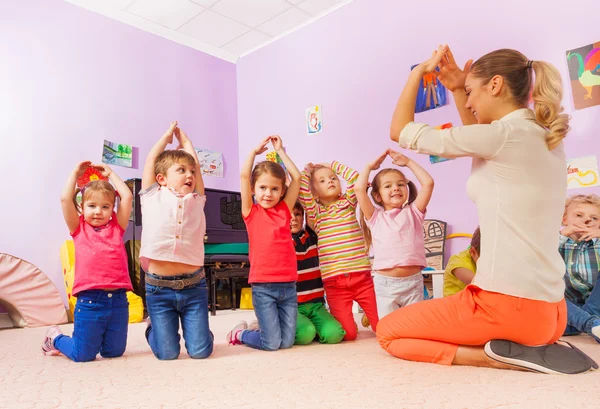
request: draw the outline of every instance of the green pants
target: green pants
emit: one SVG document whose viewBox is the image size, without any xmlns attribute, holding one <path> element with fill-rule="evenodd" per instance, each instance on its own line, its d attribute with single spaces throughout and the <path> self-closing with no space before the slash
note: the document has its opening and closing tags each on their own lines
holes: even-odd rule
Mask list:
<svg viewBox="0 0 600 409">
<path fill-rule="evenodd" d="M 341 324 L 328 312 L 323 303 L 307 303 L 298 305 L 298 313 L 295 340 L 295 345 L 303 345 L 310 344 L 318 334 L 320 343 L 333 344 L 341 342 L 346 333 Z"/>
</svg>

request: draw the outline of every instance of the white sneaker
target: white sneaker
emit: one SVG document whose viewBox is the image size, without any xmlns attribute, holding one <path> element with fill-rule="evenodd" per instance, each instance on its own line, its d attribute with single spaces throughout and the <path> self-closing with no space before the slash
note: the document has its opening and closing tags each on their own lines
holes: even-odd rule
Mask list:
<svg viewBox="0 0 600 409">
<path fill-rule="evenodd" d="M 54 340 L 58 335 L 62 335 L 62 332 L 59 327 L 55 325 L 48 328 L 46 335 L 41 347 L 43 353 L 47 356 L 56 356 L 61 353 L 54 347 Z"/>
<path fill-rule="evenodd" d="M 257 320 L 253 320 L 248 326 L 247 330 L 259 330 L 260 328 Z"/>
<path fill-rule="evenodd" d="M 237 333 L 241 331 L 245 330 L 249 327 L 246 321 L 241 321 L 227 334 L 226 339 L 229 345 L 238 345 L 242 343 L 237 339 Z"/>
</svg>

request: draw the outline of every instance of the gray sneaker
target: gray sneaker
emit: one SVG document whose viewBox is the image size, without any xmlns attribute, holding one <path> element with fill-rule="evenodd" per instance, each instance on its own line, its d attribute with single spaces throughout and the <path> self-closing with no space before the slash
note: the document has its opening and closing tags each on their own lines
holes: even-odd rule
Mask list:
<svg viewBox="0 0 600 409">
<path fill-rule="evenodd" d="M 492 340 L 487 342 L 484 348 L 486 355 L 496 361 L 537 372 L 548 374 L 576 374 L 586 372 L 593 369 L 598 369 L 598 364 L 580 350 L 568 342 L 569 346 L 554 344 L 536 347 L 532 347 L 519 344 L 515 342 L 504 340 Z"/>
</svg>

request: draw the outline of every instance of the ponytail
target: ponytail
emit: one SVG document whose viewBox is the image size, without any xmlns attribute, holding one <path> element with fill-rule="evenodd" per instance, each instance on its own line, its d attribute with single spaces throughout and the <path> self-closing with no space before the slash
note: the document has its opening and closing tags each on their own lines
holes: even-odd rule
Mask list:
<svg viewBox="0 0 600 409">
<path fill-rule="evenodd" d="M 561 105 L 563 90 L 561 78 L 557 69 L 552 65 L 543 61 L 533 61 L 532 65 L 535 75 L 535 80 L 533 85 L 532 98 L 534 102 L 534 110 L 537 121 L 544 127 L 548 129 L 546 140 L 548 147 L 551 150 L 558 146 L 570 129 L 569 124 L 569 115 L 562 113 L 564 109 Z"/>
<path fill-rule="evenodd" d="M 372 245 L 372 234 L 369 228 L 366 223 L 366 221 L 365 216 L 361 208 L 360 213 L 360 223 L 361 229 L 363 233 L 365 242 L 366 252 L 368 254 L 370 249 Z"/>
<path fill-rule="evenodd" d="M 413 204 L 412 203 L 416 200 L 418 193 L 418 191 L 415 184 L 413 182 L 409 180 L 407 183 L 409 195 L 409 200 L 408 198 L 407 205 Z"/>
</svg>

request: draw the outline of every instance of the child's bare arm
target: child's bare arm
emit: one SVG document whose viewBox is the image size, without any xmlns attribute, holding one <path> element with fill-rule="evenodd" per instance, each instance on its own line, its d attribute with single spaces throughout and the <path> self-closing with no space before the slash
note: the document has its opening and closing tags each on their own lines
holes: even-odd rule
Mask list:
<svg viewBox="0 0 600 409">
<path fill-rule="evenodd" d="M 467 285 L 471 283 L 475 275 L 475 273 L 467 268 L 461 267 L 457 267 L 456 269 L 452 270 L 452 273 L 461 281 L 465 284 L 467 284 Z"/>
<path fill-rule="evenodd" d="M 284 200 L 290 211 L 292 211 L 298 197 L 300 186 L 301 173 L 300 172 L 294 163 L 289 157 L 283 148 L 282 140 L 279 135 L 270 136 L 273 147 L 283 162 L 291 178 Z"/>
<path fill-rule="evenodd" d="M 272 137 L 267 137 L 253 150 L 251 151 L 242 167 L 240 175 L 240 189 L 242 205 L 242 215 L 244 218 L 249 215 L 253 204 L 252 191 L 251 178 L 255 157 L 260 154 L 264 153 L 267 149 L 266 146 Z"/>
<path fill-rule="evenodd" d="M 104 164 L 94 164 L 93 166 L 101 172 L 103 176 L 109 180 L 115 188 L 118 193 L 120 198 L 118 208 L 116 214 L 119 225 L 125 230 L 128 225 L 132 207 L 133 197 L 132 192 L 120 177 L 108 166 Z"/>
<path fill-rule="evenodd" d="M 194 148 L 193 144 L 185 132 L 178 127 L 174 129 L 174 134 L 179 141 L 180 147 L 192 156 L 194 157 L 196 164 L 196 169 L 195 173 L 196 177 L 196 184 L 195 188 L 198 193 L 202 195 L 205 195 L 203 179 L 199 161 L 196 150 Z"/>
<path fill-rule="evenodd" d="M 173 134 L 174 130 L 177 126 L 177 121 L 173 121 L 167 131 L 160 137 L 160 138 L 151 149 L 146 158 L 142 178 L 142 189 L 146 189 L 156 182 L 156 175 L 154 170 L 155 160 L 165 149 L 167 145 L 173 142 Z"/>
<path fill-rule="evenodd" d="M 367 190 L 368 186 L 368 181 L 371 171 L 378 169 L 386 158 L 388 151 L 386 150 L 385 152 L 372 162 L 367 164 L 363 171 L 359 176 L 354 186 L 355 193 L 360 207 L 366 220 L 370 219 L 373 214 L 375 209 L 371 201 L 368 196 Z"/>
<path fill-rule="evenodd" d="M 79 215 L 74 200 L 75 191 L 77 179 L 83 175 L 87 168 L 88 168 L 92 165 L 91 161 L 85 161 L 80 163 L 73 169 L 66 182 L 61 193 L 61 208 L 63 213 L 63 217 L 68 227 L 70 233 L 74 232 L 79 225 Z"/>
</svg>

